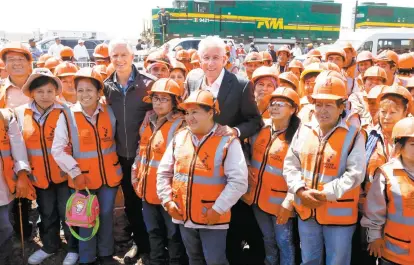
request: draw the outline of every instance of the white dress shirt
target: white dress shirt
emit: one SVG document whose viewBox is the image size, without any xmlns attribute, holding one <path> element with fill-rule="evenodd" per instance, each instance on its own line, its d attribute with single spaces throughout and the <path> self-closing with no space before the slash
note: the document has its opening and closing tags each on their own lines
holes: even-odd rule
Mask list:
<svg viewBox="0 0 414 265">
<path fill-rule="evenodd" d="M 215 99 L 216 98 L 218 97 L 219 90 L 221 86 L 224 76 L 225 72 L 224 68 L 223 68 L 220 74 L 217 78 L 211 85 L 207 85 L 206 77 L 204 75 L 204 77 L 201 88 L 202 88 L 202 90 L 210 91 L 213 95 Z"/>
<path fill-rule="evenodd" d="M 81 58 L 88 58 L 89 60 L 89 54 L 87 50 L 85 45 L 82 46 L 78 44 L 74 48 L 74 56 L 76 60 L 79 60 Z"/>
<path fill-rule="evenodd" d="M 60 54 L 60 52 L 63 48 L 64 46 L 61 44 L 59 44 L 59 45 L 55 43 L 51 45 L 48 50 L 48 54 L 58 59 L 62 58 L 61 57 Z"/>
<path fill-rule="evenodd" d="M 29 103 L 31 100 L 31 98 L 26 96 L 22 91 L 22 89 L 18 87 L 11 82 L 10 77 L 9 77 L 5 79 L 4 84 L 4 85 L 6 89 L 6 108 L 11 108 L 13 109 L 22 105 Z"/>
</svg>

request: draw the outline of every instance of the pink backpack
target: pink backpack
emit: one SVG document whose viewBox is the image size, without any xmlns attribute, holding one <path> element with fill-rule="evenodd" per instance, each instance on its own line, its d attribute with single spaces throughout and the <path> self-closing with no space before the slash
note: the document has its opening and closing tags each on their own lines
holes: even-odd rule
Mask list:
<svg viewBox="0 0 414 265">
<path fill-rule="evenodd" d="M 89 190 L 86 188 L 88 195 L 86 196 L 77 191 L 71 195 L 67 202 L 66 207 L 66 222 L 73 236 L 79 240 L 83 241 L 87 241 L 93 238 L 96 234 L 99 228 L 99 203 L 96 195 L 91 194 Z M 93 228 L 92 234 L 89 237 L 85 238 L 80 237 L 72 228 L 72 226 L 78 227 L 89 228 Z"/>
</svg>

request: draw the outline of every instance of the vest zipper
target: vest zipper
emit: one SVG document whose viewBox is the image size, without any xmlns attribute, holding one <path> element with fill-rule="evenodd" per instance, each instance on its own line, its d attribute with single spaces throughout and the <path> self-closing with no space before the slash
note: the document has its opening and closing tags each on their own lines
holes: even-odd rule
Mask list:
<svg viewBox="0 0 414 265">
<path fill-rule="evenodd" d="M 270 148 L 272 144 L 279 134 L 278 135 L 277 133 L 275 138 L 272 134 L 266 146 L 265 153 L 263 157 L 262 163 L 258 173 L 258 184 L 256 188 L 255 197 L 253 203 L 257 203 L 261 187 L 262 183 L 262 176 L 264 172 L 265 168 L 267 164 L 268 155 Z"/>
<path fill-rule="evenodd" d="M 186 207 L 187 213 L 186 220 L 183 221 L 186 222 L 190 217 L 191 202 L 190 198 L 192 189 L 193 176 L 195 168 L 195 161 L 197 157 L 198 153 L 205 142 L 210 138 L 212 134 L 209 134 L 204 141 L 196 148 L 191 161 L 190 166 L 190 171 L 188 177 L 189 177 L 187 189 L 187 209 Z M 190 136 L 190 140 L 193 145 L 194 145 L 191 138 L 191 134 Z"/>
<path fill-rule="evenodd" d="M 97 147 L 98 158 L 99 164 L 99 168 L 102 181 L 102 185 L 107 184 L 107 180 L 106 178 L 104 164 L 103 160 L 103 156 L 101 148 L 101 145 L 98 132 L 97 130 L 99 117 L 99 113 L 98 112 L 96 119 L 96 128 L 85 116 L 85 119 L 92 127 L 94 131 Z"/>
<path fill-rule="evenodd" d="M 143 198 L 145 201 L 146 189 L 146 182 L 149 166 L 150 158 L 149 160 L 149 155 L 151 151 L 151 146 L 155 133 L 159 131 L 164 125 L 167 121 L 168 120 L 165 120 L 162 125 L 157 128 L 152 134 L 149 140 L 149 141 L 146 152 L 146 160 L 145 169 L 143 177 Z M 150 126 L 149 124 L 148 126 Z"/>
<path fill-rule="evenodd" d="M 47 148 L 46 144 L 44 140 L 44 126 L 42 126 L 35 120 L 33 116 L 32 117 L 32 118 L 38 126 L 39 127 L 40 135 L 40 140 L 42 151 L 42 155 L 45 163 L 44 164 L 46 176 L 48 182 L 51 182 L 50 169 L 50 165 L 48 157 Z M 44 125 L 45 124 L 47 120 L 50 113 L 45 117 Z"/>
</svg>

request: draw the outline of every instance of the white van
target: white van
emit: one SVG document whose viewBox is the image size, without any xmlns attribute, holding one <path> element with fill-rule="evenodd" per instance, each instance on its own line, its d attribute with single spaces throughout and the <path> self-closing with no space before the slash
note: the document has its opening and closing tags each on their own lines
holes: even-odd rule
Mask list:
<svg viewBox="0 0 414 265">
<path fill-rule="evenodd" d="M 341 32 L 340 37 L 335 43 L 335 45 L 344 46 L 346 42 L 351 42 L 353 46 L 358 52 L 365 51 L 371 51 L 373 55 L 377 55 L 383 50 L 393 50 L 399 54 L 406 53 L 414 50 L 414 29 L 402 28 L 374 28 L 372 29 L 358 29 L 354 32 L 346 32 L 348 31 Z"/>
</svg>

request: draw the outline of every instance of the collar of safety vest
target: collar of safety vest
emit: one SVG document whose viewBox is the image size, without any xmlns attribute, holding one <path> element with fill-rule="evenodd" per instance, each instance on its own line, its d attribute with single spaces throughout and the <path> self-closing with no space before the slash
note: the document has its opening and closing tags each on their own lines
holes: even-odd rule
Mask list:
<svg viewBox="0 0 414 265">
<path fill-rule="evenodd" d="M 74 112 L 83 112 L 83 109 L 80 103 L 78 102 L 74 104 L 71 109 Z M 97 109 L 102 112 L 104 111 L 104 109 L 99 101 L 98 104 Z"/>
<path fill-rule="evenodd" d="M 175 120 L 173 117 L 174 117 L 175 114 L 176 116 L 176 112 L 172 112 L 174 111 L 170 112 L 165 116 L 162 118 L 160 122 L 162 121 L 162 122 L 166 120 L 170 121 L 171 122 Z M 157 125 L 157 121 L 158 117 L 156 113 L 154 113 L 150 115 L 149 119 L 151 123 L 155 126 Z"/>
<path fill-rule="evenodd" d="M 204 141 L 207 136 L 214 134 L 217 129 L 219 125 L 216 123 L 215 123 L 212 129 L 205 135 L 203 137 L 199 142 L 200 142 Z M 193 137 L 198 137 L 191 131 L 190 127 L 187 126 L 187 127 L 189 131 Z"/>
<path fill-rule="evenodd" d="M 316 132 L 319 133 L 319 122 L 318 124 L 317 119 L 313 119 L 309 122 L 304 125 L 310 128 Z M 348 130 L 349 130 L 349 128 L 347 124 L 345 119 L 341 118 L 337 124 L 331 131 L 336 128 L 340 127 L 345 129 Z"/>
</svg>

